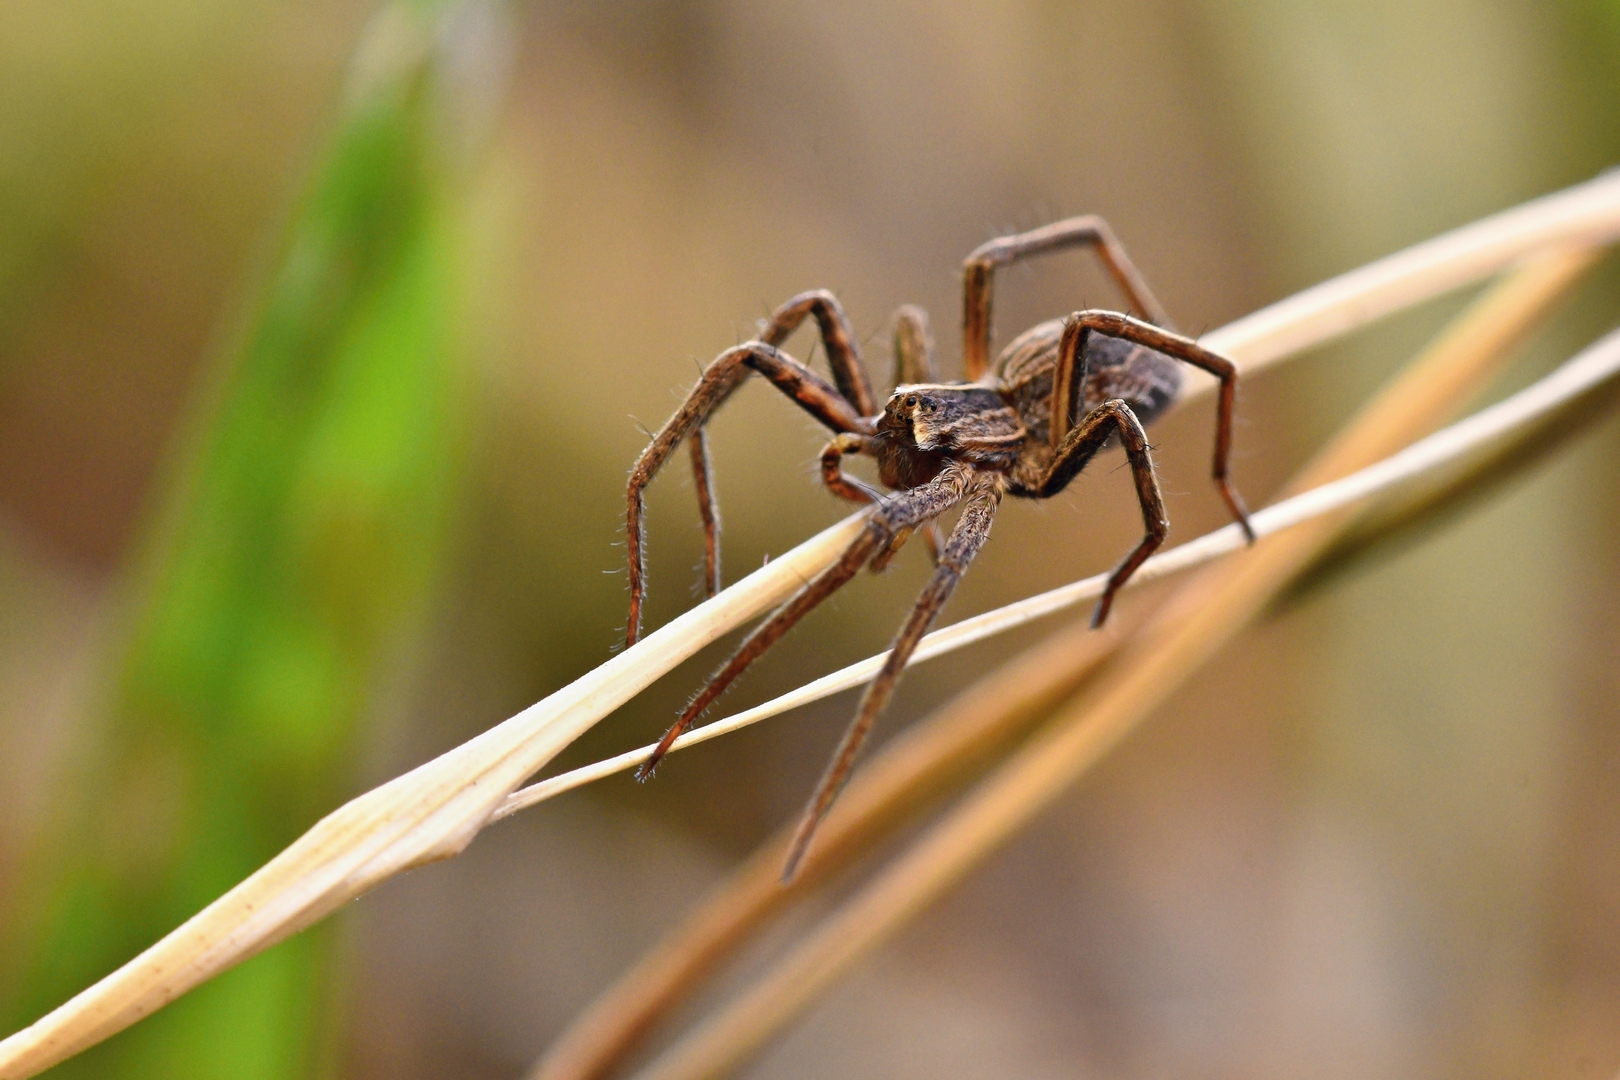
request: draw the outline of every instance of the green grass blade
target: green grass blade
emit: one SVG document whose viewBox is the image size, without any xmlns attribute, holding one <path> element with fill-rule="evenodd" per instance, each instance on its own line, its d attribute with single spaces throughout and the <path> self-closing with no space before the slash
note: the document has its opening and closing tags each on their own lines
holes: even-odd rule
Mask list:
<svg viewBox="0 0 1620 1080">
<path fill-rule="evenodd" d="M 24 911 L 0 967 L 5 1029 L 17 1029 L 126 960 L 276 853 L 353 788 L 358 734 L 384 666 L 410 640 L 441 561 L 460 443 L 457 373 L 465 223 L 453 155 L 440 145 L 446 125 L 425 3 L 385 8 L 360 51 L 370 73 L 356 83 L 238 350 L 227 357 L 162 515 L 113 670 L 104 725 L 33 865 Z M 127 1033 L 54 1070 L 52 1075 L 279 1078 L 330 1072 L 342 998 L 334 933 L 324 926 L 299 936 L 202 988 Z"/>
</svg>

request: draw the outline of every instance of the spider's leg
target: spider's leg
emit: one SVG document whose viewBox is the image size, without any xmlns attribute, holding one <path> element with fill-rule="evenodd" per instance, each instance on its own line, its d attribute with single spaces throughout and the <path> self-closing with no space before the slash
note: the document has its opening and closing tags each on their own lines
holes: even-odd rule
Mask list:
<svg viewBox="0 0 1620 1080">
<path fill-rule="evenodd" d="M 838 561 L 816 576 L 751 632 L 730 659 L 716 671 L 704 688 L 695 696 L 636 773 L 637 780 L 647 780 L 675 740 L 727 689 L 736 678 L 810 611 L 854 577 L 866 563 L 883 550 L 897 530 L 909 528 L 946 512 L 960 500 L 968 477 L 964 470 L 949 470 L 928 484 L 897 494 L 874 507 L 861 533 L 852 541 Z"/>
<path fill-rule="evenodd" d="M 809 314 L 816 318 L 838 391 L 863 416 L 876 412 L 871 391 L 851 327 L 834 294 L 822 289 L 795 297 L 779 308 L 761 328 L 761 340 L 774 347 L 781 345 Z M 690 449 L 694 478 L 705 535 L 705 595 L 713 597 L 723 587 L 720 566 L 720 518 L 707 439 L 701 424 L 691 438 Z M 745 371 L 737 373 L 713 406 L 717 409 L 746 379 Z"/>
<path fill-rule="evenodd" d="M 814 315 L 837 388 L 862 416 L 873 416 L 878 410 L 854 333 L 837 297 L 828 290 L 812 290 L 793 297 L 776 310 L 761 328 L 759 339 L 771 345 L 779 346 L 797 329 L 807 315 Z"/>
<path fill-rule="evenodd" d="M 643 490 L 683 440 L 697 433 L 713 412 L 754 371 L 762 375 L 828 428 L 841 433 L 862 430 L 867 426 L 857 409 L 835 388 L 813 370 L 770 345 L 755 340 L 726 350 L 708 367 L 677 413 L 657 432 L 631 471 L 627 492 L 627 550 L 631 599 L 626 634 L 627 647 L 638 640 L 646 586 L 644 506 Z M 699 466 L 700 500 L 712 509 L 704 518 L 711 546 L 717 542 L 718 514 L 713 512 L 713 481 L 705 481 L 708 454 L 695 442 L 694 465 Z M 718 576 L 718 553 L 716 549 L 714 573 Z"/>
<path fill-rule="evenodd" d="M 967 380 L 978 380 L 988 371 L 994 270 L 1027 257 L 1076 246 L 1091 246 L 1130 304 L 1152 324 L 1171 326 L 1169 318 L 1105 221 L 1099 217 L 1090 215 L 1056 222 L 1037 229 L 992 240 L 972 252 L 964 262 L 964 367 Z"/>
<path fill-rule="evenodd" d="M 1092 331 L 1143 346 L 1206 371 L 1221 380 L 1217 409 L 1217 424 L 1212 473 L 1217 488 L 1230 512 L 1252 545 L 1255 537 L 1244 502 L 1229 480 L 1228 469 L 1236 386 L 1236 367 L 1231 361 L 1202 347 L 1190 338 L 1117 312 L 1090 310 L 1073 314 L 1066 325 L 1060 348 L 1057 374 L 1054 381 L 1054 421 L 1058 419 L 1057 383 L 1065 370 L 1073 370 L 1083 350 L 1085 337 Z M 1076 380 L 1072 393 L 1078 394 L 1080 380 Z"/>
<path fill-rule="evenodd" d="M 1168 520 L 1154 470 L 1144 429 L 1127 402 L 1114 398 L 1102 404 L 1084 416 L 1069 433 L 1045 475 L 1031 493 L 1044 499 L 1059 493 L 1085 466 L 1113 435 L 1117 434 L 1127 453 L 1142 512 L 1145 532 L 1144 538 L 1114 569 L 1093 613 L 1092 627 L 1100 627 L 1107 618 L 1115 595 L 1137 569 L 1162 543 L 1168 532 Z"/>
<path fill-rule="evenodd" d="M 962 513 L 943 550 L 937 568 L 898 633 L 881 670 L 865 690 L 856 713 L 834 753 L 796 831 L 783 872 L 784 881 L 792 878 L 819 824 L 843 788 L 874 723 L 887 704 L 912 653 L 988 537 L 1001 494 L 992 487 L 969 496 Z"/>
<path fill-rule="evenodd" d="M 688 440 L 694 482 L 705 539 L 705 567 L 704 584 L 706 597 L 714 597 L 722 588 L 719 539 L 720 527 L 720 514 L 706 427 L 700 425 Z"/>
<path fill-rule="evenodd" d="M 926 312 L 916 305 L 904 305 L 896 311 L 894 320 L 893 351 L 895 364 L 893 386 L 938 382 L 933 355 L 933 344 Z"/>
</svg>

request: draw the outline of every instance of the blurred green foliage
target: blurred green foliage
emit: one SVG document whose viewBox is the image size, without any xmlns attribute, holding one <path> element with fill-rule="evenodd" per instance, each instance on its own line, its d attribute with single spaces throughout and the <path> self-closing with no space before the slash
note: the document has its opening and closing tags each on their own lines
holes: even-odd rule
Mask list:
<svg viewBox="0 0 1620 1080">
<path fill-rule="evenodd" d="M 5 1028 L 21 1027 L 127 960 L 265 861 L 344 797 L 354 783 L 358 733 L 388 662 L 408 647 L 440 565 L 462 438 L 457 381 L 459 274 L 465 240 L 456 162 L 442 145 L 447 126 L 429 19 L 448 5 L 400 4 L 379 12 L 360 47 L 341 116 L 238 348 L 226 351 L 207 400 L 199 402 L 129 613 L 97 739 L 28 875 L 30 891 L 0 966 Z M 324 925 L 288 942 L 200 989 L 124 1035 L 60 1067 L 52 1075 L 270 1078 L 330 1071 L 341 995 L 335 931 Z"/>
</svg>

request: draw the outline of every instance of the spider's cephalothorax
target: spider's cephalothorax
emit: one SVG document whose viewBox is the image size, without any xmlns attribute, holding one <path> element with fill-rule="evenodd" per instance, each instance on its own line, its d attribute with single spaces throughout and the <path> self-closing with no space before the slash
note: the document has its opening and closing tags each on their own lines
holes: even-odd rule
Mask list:
<svg viewBox="0 0 1620 1080">
<path fill-rule="evenodd" d="M 1145 537 L 1114 569 L 1092 619 L 1100 627 L 1118 590 L 1163 540 L 1169 528 L 1143 428 L 1174 400 L 1182 386 L 1178 360 L 1204 369 L 1220 379 L 1213 477 L 1232 515 L 1253 541 L 1244 506 L 1226 477 L 1236 376 L 1234 365 L 1172 330 L 1158 303 L 1102 219 L 1084 216 L 990 242 L 970 255 L 964 266 L 964 382 L 937 382 L 925 315 L 914 306 L 900 309 L 895 330 L 896 389 L 879 410 L 849 324 L 835 296 L 822 290 L 801 294 L 776 311 L 756 339 L 728 350 L 709 366 L 679 411 L 659 431 L 632 471 L 627 497 L 631 602 L 627 644 L 638 638 L 645 587 L 643 489 L 683 440 L 689 445 L 706 537 L 706 585 L 711 595 L 720 589 L 718 517 L 704 424 L 752 372 L 764 376 L 836 434 L 821 455 L 822 480 L 832 492 L 853 502 L 873 504 L 862 531 L 839 558 L 759 625 L 681 714 L 637 775 L 645 780 L 677 737 L 758 657 L 810 610 L 867 566 L 880 570 L 917 529 L 922 529 L 936 561 L 935 573 L 900 630 L 801 821 L 783 876 L 791 876 L 918 642 L 985 541 L 1002 496 L 1046 498 L 1061 492 L 1102 447 L 1117 440 L 1127 454 L 1143 514 Z M 994 269 L 1028 256 L 1072 246 L 1091 246 L 1141 317 L 1092 309 L 1038 325 L 1014 340 L 989 364 L 990 313 Z M 832 383 L 777 348 L 809 316 L 815 317 L 832 371 Z M 873 457 L 888 495 L 842 472 L 842 458 L 852 454 Z M 937 518 L 957 506 L 962 511 L 948 539 L 940 539 Z"/>
<path fill-rule="evenodd" d="M 1026 440 L 1026 428 L 1018 413 L 994 387 L 977 384 L 911 384 L 898 387 L 885 408 L 872 441 L 882 483 L 895 490 L 913 489 L 933 480 L 948 461 L 958 461 L 980 469 L 1004 472 L 1014 465 Z"/>
</svg>

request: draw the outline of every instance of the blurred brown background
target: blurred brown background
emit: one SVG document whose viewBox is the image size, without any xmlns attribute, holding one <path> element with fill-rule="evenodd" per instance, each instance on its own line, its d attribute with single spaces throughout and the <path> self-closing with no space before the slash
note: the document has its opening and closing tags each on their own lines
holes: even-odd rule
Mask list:
<svg viewBox="0 0 1620 1080">
<path fill-rule="evenodd" d="M 1608 0 L 1549 3 L 1010 2 L 1002 4 L 559 2 L 486 11 L 508 68 L 466 184 L 477 326 L 460 364 L 468 401 L 451 532 L 423 628 L 381 665 L 342 789 L 353 794 L 485 728 L 607 658 L 623 628 L 622 501 L 625 470 L 702 365 L 790 294 L 821 285 L 838 291 L 885 380 L 889 312 L 905 301 L 928 307 L 946 371 L 956 372 L 959 259 L 987 237 L 1083 211 L 1106 215 L 1181 327 L 1207 330 L 1323 277 L 1607 167 L 1620 152 L 1620 7 Z M 1620 470 L 1612 421 L 1489 502 L 1304 594 L 1240 643 L 1036 827 L 848 981 L 751 1067 L 748 1076 L 1599 1077 L 1620 1069 Z M 53 811 L 99 736 L 108 670 L 185 444 L 333 127 L 369 3 L 10 0 L 0 28 L 0 915 Z M 555 1033 L 754 843 L 796 812 L 854 702 L 847 694 L 672 760 L 650 786 L 609 780 L 496 827 L 460 858 L 386 885 L 342 916 L 338 1038 L 319 1070 L 355 1077 L 516 1077 Z M 1457 306 L 1448 300 L 1257 378 L 1243 388 L 1235 475 L 1255 505 Z M 714 425 L 729 580 L 843 514 L 811 468 L 823 435 L 778 394 L 752 387 Z M 1135 536 L 1130 487 L 1108 460 L 1047 505 L 1012 505 L 945 617 L 958 618 L 1105 568 Z M 780 646 L 725 703 L 727 713 L 884 647 L 927 568 L 913 550 L 884 578 L 863 578 Z M 684 468 L 652 490 L 652 626 L 691 603 L 701 538 Z M 1065 255 L 1004 276 L 996 313 L 1000 341 L 1033 321 L 1116 298 L 1084 258 Z M 1204 474 L 1211 418 L 1195 408 L 1155 431 L 1177 539 L 1223 522 Z M 671 675 L 567 752 L 573 765 L 654 737 L 715 660 L 711 651 Z M 884 724 L 891 732 L 1042 633 L 1039 626 L 912 673 Z M 1535 346 L 1520 383 L 1614 320 L 1611 271 Z"/>
</svg>

